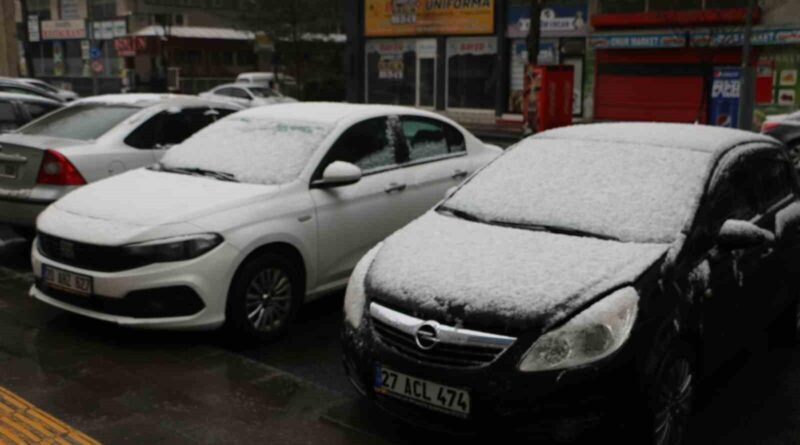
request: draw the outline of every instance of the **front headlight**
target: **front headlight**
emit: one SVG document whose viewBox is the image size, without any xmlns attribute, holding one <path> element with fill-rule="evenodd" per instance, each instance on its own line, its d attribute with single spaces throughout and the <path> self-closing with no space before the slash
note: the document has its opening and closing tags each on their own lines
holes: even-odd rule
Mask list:
<svg viewBox="0 0 800 445">
<path fill-rule="evenodd" d="M 364 282 L 369 268 L 382 244 L 381 242 L 364 255 L 354 269 L 348 283 L 344 301 L 344 306 L 345 320 L 354 328 L 358 328 L 361 323 L 366 302 L 365 287 Z"/>
<path fill-rule="evenodd" d="M 164 262 L 181 261 L 196 258 L 208 252 L 223 242 L 222 235 L 209 233 L 154 240 L 145 242 L 126 245 L 121 247 L 123 254 L 131 258 L 135 258 L 147 262 Z"/>
<path fill-rule="evenodd" d="M 540 337 L 525 354 L 519 364 L 518 369 L 525 372 L 553 370 L 575 367 L 596 361 L 608 356 L 620 348 L 628 338 L 635 321 L 638 309 L 639 294 L 633 287 L 625 287 L 604 298 L 579 314 L 559 328 Z"/>
</svg>

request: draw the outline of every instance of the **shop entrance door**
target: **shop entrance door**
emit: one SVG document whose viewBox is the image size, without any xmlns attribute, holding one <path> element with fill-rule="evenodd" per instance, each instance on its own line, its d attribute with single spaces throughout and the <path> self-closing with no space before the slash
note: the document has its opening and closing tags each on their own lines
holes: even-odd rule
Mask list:
<svg viewBox="0 0 800 445">
<path fill-rule="evenodd" d="M 417 40 L 417 50 L 416 71 L 417 75 L 416 84 L 416 104 L 418 107 L 431 108 L 435 108 L 436 76 L 436 39 Z"/>
</svg>

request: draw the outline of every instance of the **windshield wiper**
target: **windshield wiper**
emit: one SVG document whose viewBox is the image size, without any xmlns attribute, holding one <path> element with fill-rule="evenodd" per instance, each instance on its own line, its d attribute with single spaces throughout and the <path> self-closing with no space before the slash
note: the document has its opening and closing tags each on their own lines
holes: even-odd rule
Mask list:
<svg viewBox="0 0 800 445">
<path fill-rule="evenodd" d="M 218 180 L 230 182 L 239 182 L 234 175 L 230 173 L 196 168 L 181 168 L 167 167 L 160 163 L 154 168 L 154 170 L 172 173 L 191 175 L 211 177 Z"/>
<path fill-rule="evenodd" d="M 619 239 L 612 236 L 585 231 L 577 229 L 566 228 L 546 225 L 508 222 L 497 220 L 491 220 L 486 222 L 493 225 L 516 228 L 526 230 L 539 231 L 574 236 L 598 238 L 599 239 L 606 240 L 619 241 Z"/>
<path fill-rule="evenodd" d="M 438 212 L 442 212 L 447 213 L 458 218 L 470 221 L 477 222 L 487 223 L 489 222 L 471 213 L 461 210 L 449 208 L 450 207 L 441 206 L 435 210 Z"/>
</svg>

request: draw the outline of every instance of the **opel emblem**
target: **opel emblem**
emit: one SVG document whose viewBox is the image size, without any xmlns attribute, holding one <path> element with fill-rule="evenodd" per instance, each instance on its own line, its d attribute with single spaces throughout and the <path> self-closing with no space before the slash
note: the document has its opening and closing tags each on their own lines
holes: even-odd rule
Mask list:
<svg viewBox="0 0 800 445">
<path fill-rule="evenodd" d="M 415 333 L 415 341 L 418 347 L 423 350 L 430 350 L 440 341 L 438 337 L 438 324 L 434 321 L 427 321 L 419 326 Z"/>
<path fill-rule="evenodd" d="M 64 241 L 59 242 L 59 252 L 62 257 L 68 259 L 74 259 L 75 257 L 74 244 L 70 242 Z"/>
</svg>

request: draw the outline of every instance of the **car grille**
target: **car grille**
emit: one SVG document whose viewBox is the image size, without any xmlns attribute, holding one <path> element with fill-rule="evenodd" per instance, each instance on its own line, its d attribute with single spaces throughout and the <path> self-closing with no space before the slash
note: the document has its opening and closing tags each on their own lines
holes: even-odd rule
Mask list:
<svg viewBox="0 0 800 445">
<path fill-rule="evenodd" d="M 516 338 L 451 327 L 415 318 L 390 309 L 376 303 L 371 303 L 370 310 L 373 329 L 379 340 L 400 354 L 421 362 L 441 366 L 465 368 L 486 366 L 493 362 L 515 342 Z M 427 349 L 420 347 L 416 338 L 418 330 L 424 325 L 431 327 L 435 326 L 437 340 L 436 344 Z"/>
<path fill-rule="evenodd" d="M 124 255 L 119 247 L 97 245 L 77 242 L 53 236 L 42 232 L 37 232 L 39 253 L 50 259 L 68 265 L 88 270 L 108 272 L 127 270 L 143 266 L 150 263 L 142 258 L 134 258 Z"/>
</svg>

